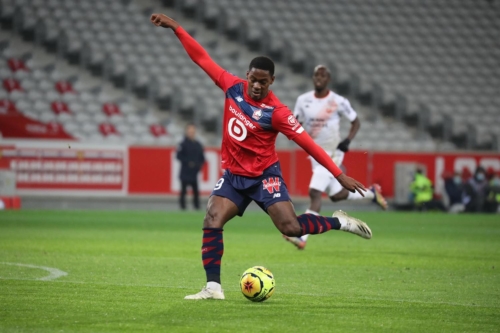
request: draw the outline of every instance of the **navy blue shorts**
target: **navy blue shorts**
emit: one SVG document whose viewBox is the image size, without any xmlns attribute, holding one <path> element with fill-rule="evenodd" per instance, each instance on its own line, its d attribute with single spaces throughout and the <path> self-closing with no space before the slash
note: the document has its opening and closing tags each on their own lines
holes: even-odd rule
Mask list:
<svg viewBox="0 0 500 333">
<path fill-rule="evenodd" d="M 239 212 L 238 216 L 242 216 L 245 210 L 252 200 L 256 202 L 263 210 L 267 212 L 267 208 L 276 202 L 285 201 L 291 201 L 286 185 L 283 179 L 279 161 L 264 170 L 262 176 L 254 177 L 248 177 L 236 175 L 227 170 L 219 180 L 211 194 L 227 198 L 237 205 Z"/>
</svg>

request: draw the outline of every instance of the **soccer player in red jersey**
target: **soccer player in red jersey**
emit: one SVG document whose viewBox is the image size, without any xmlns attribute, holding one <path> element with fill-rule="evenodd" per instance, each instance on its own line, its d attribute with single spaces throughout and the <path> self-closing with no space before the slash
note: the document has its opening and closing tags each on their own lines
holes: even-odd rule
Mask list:
<svg viewBox="0 0 500 333">
<path fill-rule="evenodd" d="M 225 102 L 223 118 L 223 135 L 221 151 L 224 176 L 217 182 L 209 199 L 203 224 L 202 259 L 208 283 L 199 293 L 186 296 L 185 299 L 224 299 L 220 278 L 220 268 L 223 251 L 223 226 L 236 215 L 242 216 L 247 206 L 254 201 L 268 214 L 279 231 L 286 236 L 297 237 L 307 234 L 319 234 L 333 229 L 347 231 L 368 239 L 372 236 L 370 228 L 363 222 L 337 210 L 332 217 L 317 216 L 312 214 L 296 215 L 284 181 L 281 174 L 280 166 L 275 148 L 276 136 L 281 132 L 296 143 L 319 163 L 332 173 L 343 187 L 352 192 L 358 191 L 362 196 L 366 189 L 360 182 L 343 174 L 324 150 L 313 141 L 286 106 L 282 104 L 269 88 L 274 80 L 274 63 L 268 57 L 256 57 L 251 61 L 245 80 L 230 74 L 213 61 L 208 54 L 177 22 L 163 14 L 153 14 L 150 21 L 157 26 L 172 29 L 193 61 L 200 66 L 225 94 Z"/>
</svg>

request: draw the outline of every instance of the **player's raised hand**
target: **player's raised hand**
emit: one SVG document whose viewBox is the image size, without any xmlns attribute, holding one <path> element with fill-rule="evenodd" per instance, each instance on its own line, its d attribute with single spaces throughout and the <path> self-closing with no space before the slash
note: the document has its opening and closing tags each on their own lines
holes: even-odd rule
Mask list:
<svg viewBox="0 0 500 333">
<path fill-rule="evenodd" d="M 153 13 L 155 14 L 152 14 L 150 20 L 153 24 L 157 26 L 166 28 L 170 28 L 175 31 L 179 25 L 176 21 L 169 17 L 164 14 L 157 13 Z"/>
<path fill-rule="evenodd" d="M 367 191 L 363 184 L 352 178 L 345 175 L 346 174 L 342 174 L 336 178 L 339 183 L 346 189 L 353 193 L 357 191 L 360 194 L 364 197 L 364 193 L 362 193 Z"/>
</svg>

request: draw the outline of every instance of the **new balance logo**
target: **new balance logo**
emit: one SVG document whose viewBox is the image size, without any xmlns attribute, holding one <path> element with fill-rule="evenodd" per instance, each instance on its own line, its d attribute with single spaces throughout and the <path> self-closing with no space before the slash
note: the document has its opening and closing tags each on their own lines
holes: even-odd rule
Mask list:
<svg viewBox="0 0 500 333">
<path fill-rule="evenodd" d="M 240 103 L 243 102 L 243 98 L 241 96 L 238 96 L 234 99 L 238 100 L 236 101 Z"/>
<path fill-rule="evenodd" d="M 281 197 L 281 193 L 274 193 L 273 198 L 280 198 Z"/>
<path fill-rule="evenodd" d="M 279 177 L 271 177 L 267 180 L 265 179 L 262 181 L 263 185 L 263 189 L 268 191 L 271 195 L 272 194 L 275 192 L 279 192 L 280 190 L 281 183 Z"/>
</svg>

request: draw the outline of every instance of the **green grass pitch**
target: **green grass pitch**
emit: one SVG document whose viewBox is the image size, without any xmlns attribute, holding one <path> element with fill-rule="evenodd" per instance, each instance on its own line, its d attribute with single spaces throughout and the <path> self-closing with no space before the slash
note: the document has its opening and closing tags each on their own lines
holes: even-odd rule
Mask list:
<svg viewBox="0 0 500 333">
<path fill-rule="evenodd" d="M 500 332 L 500 220 L 499 216 L 401 213 L 355 213 L 372 227 L 374 238 L 368 241 L 351 234 L 334 231 L 311 237 L 305 251 L 299 251 L 283 240 L 265 213 L 249 213 L 230 222 L 224 231 L 225 249 L 222 270 L 222 280 L 226 295 L 226 301 L 183 301 L 185 294 L 198 292 L 205 283 L 200 257 L 202 213 L 131 212 L 11 211 L 0 213 L 0 332 L 316 332 Z M 253 303 L 245 299 L 239 291 L 239 275 L 253 265 L 264 265 L 275 274 L 277 292 L 265 303 Z M 5 263 L 24 264 L 56 268 L 69 274 L 50 281 L 37 280 L 50 274 L 42 269 L 11 265 Z"/>
</svg>

